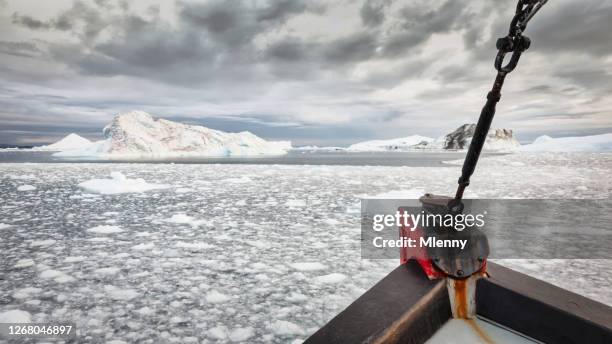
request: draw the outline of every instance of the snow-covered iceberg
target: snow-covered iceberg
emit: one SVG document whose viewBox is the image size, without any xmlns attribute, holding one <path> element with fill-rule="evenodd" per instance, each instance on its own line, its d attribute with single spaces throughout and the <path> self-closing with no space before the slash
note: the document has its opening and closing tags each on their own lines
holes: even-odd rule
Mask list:
<svg viewBox="0 0 612 344">
<path fill-rule="evenodd" d="M 587 152 L 608 151 L 612 151 L 612 133 L 578 137 L 566 137 L 554 138 L 545 135 L 539 137 L 530 144 L 521 146 L 521 151 L 536 151 L 559 152 L 577 152 L 582 151 Z"/>
<path fill-rule="evenodd" d="M 291 143 L 287 141 L 274 142 L 265 140 L 249 132 L 229 133 L 200 126 L 184 124 L 162 119 L 154 119 L 150 114 L 140 111 L 133 111 L 117 115 L 110 124 L 105 127 L 103 131 L 105 139 L 78 149 L 65 150 L 54 155 L 62 157 L 125 158 L 133 159 L 144 158 L 193 157 L 226 156 L 279 155 L 285 154 L 291 147 Z"/>
<path fill-rule="evenodd" d="M 55 143 L 38 147 L 35 147 L 31 150 L 53 151 L 62 151 L 75 149 L 79 149 L 91 145 L 92 143 L 91 141 L 80 136 L 74 133 L 71 133 L 65 137 Z"/>
<path fill-rule="evenodd" d="M 406 151 L 416 149 L 433 141 L 433 138 L 417 135 L 414 135 L 406 137 L 386 140 L 376 140 L 366 141 L 354 144 L 348 147 L 347 151 L 359 152 L 372 151 Z"/>
<path fill-rule="evenodd" d="M 327 152 L 336 151 L 345 151 L 346 149 L 345 147 L 327 146 L 321 147 L 314 145 L 310 145 L 306 146 L 301 146 L 292 148 L 292 150 L 297 151 L 323 151 Z"/>
<path fill-rule="evenodd" d="M 347 151 L 357 151 L 361 152 L 366 151 L 372 152 L 383 151 L 405 151 L 428 150 L 463 150 L 468 148 L 474 134 L 476 124 L 464 124 L 452 132 L 436 139 L 418 135 L 414 135 L 402 138 L 386 140 L 377 140 L 367 141 L 351 145 L 347 149 Z M 506 152 L 519 150 L 520 144 L 513 136 L 513 131 L 509 129 L 490 129 L 487 136 L 483 150 L 488 151 L 502 151 Z"/>
</svg>

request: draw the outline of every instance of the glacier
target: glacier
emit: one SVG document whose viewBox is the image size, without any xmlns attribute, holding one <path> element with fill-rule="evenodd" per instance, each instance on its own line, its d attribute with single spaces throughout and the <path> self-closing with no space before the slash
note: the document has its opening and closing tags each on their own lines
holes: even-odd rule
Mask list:
<svg viewBox="0 0 612 344">
<path fill-rule="evenodd" d="M 180 157 L 252 156 L 257 155 L 282 155 L 292 148 L 290 141 L 267 141 L 249 132 L 229 133 L 200 126 L 183 124 L 163 119 L 156 119 L 146 112 L 140 111 L 132 111 L 116 115 L 111 123 L 104 128 L 103 132 L 105 139 L 77 149 L 68 149 L 53 155 L 57 157 L 76 158 L 133 159 L 158 159 Z"/>
</svg>

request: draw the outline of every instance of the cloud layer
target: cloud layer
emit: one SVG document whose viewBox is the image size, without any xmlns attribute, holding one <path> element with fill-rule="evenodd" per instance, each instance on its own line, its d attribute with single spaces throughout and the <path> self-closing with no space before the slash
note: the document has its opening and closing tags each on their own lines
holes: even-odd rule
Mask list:
<svg viewBox="0 0 612 344">
<path fill-rule="evenodd" d="M 73 131 L 92 134 L 118 112 L 139 108 L 157 115 L 234 131 L 248 129 L 270 138 L 297 139 L 297 143 L 343 144 L 375 137 L 384 138 L 414 134 L 437 136 L 465 122 L 475 121 L 494 76 L 492 65 L 496 38 L 505 35 L 514 7 L 515 1 L 359 1 L 321 2 L 292 0 L 270 1 L 119 1 L 111 0 L 38 2 L 36 0 L 0 2 L 0 73 L 0 121 L 4 143 L 39 141 Z M 530 24 L 527 35 L 533 39 L 532 48 L 524 55 L 517 70 L 509 77 L 494 126 L 514 128 L 524 140 L 542 133 L 556 135 L 583 134 L 610 131 L 612 124 L 609 113 L 612 103 L 606 96 L 611 91 L 612 47 L 610 39 L 612 4 L 595 0 L 578 3 L 570 0 L 550 1 Z"/>
</svg>

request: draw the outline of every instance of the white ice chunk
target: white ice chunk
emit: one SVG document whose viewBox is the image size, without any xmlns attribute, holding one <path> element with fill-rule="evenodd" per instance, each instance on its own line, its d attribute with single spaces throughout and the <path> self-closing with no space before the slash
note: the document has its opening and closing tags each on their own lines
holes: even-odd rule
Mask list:
<svg viewBox="0 0 612 344">
<path fill-rule="evenodd" d="M 121 173 L 119 172 L 111 172 L 111 179 L 92 179 L 78 184 L 78 186 L 90 192 L 102 194 L 138 193 L 152 190 L 169 188 L 169 185 L 159 184 L 153 184 L 147 183 L 143 178 L 130 179 Z"/>
<path fill-rule="evenodd" d="M 254 333 L 254 329 L 251 327 L 245 327 L 243 328 L 238 328 L 234 329 L 230 332 L 228 338 L 229 336 L 230 341 L 235 342 L 242 342 L 247 340 L 252 337 L 253 337 Z"/>
<path fill-rule="evenodd" d="M 306 206 L 306 202 L 304 200 L 290 199 L 285 203 L 286 206 L 291 207 L 302 207 Z"/>
<path fill-rule="evenodd" d="M 133 250 L 149 250 L 154 248 L 155 246 L 155 244 L 153 243 L 143 243 L 133 246 L 132 247 Z"/>
<path fill-rule="evenodd" d="M 294 263 L 290 265 L 290 266 L 296 270 L 301 271 L 311 271 L 322 270 L 327 269 L 327 266 L 326 266 L 321 263 L 317 262 L 300 262 L 298 263 Z"/>
<path fill-rule="evenodd" d="M 192 226 L 193 227 L 198 227 L 200 226 L 208 223 L 208 221 L 200 219 L 197 219 L 188 215 L 182 213 L 178 213 L 167 219 L 163 220 L 164 221 L 170 223 L 183 224 L 187 224 Z"/>
<path fill-rule="evenodd" d="M 215 326 L 217 327 L 210 328 L 207 333 L 211 337 L 215 339 L 222 340 L 226 339 L 228 335 L 226 326 Z"/>
<path fill-rule="evenodd" d="M 343 274 L 339 273 L 334 273 L 330 274 L 316 277 L 315 280 L 320 283 L 329 284 L 339 283 L 340 282 L 347 278 L 347 276 Z"/>
<path fill-rule="evenodd" d="M 40 293 L 43 290 L 41 288 L 31 287 L 27 287 L 18 290 L 14 292 L 12 296 L 16 299 L 25 299 L 30 298 L 35 295 Z"/>
<path fill-rule="evenodd" d="M 69 256 L 64 259 L 64 262 L 70 263 L 77 262 L 85 261 L 87 258 L 84 256 Z"/>
<path fill-rule="evenodd" d="M 178 248 L 182 248 L 194 251 L 206 250 L 207 249 L 215 247 L 215 246 L 202 242 L 178 242 L 174 245 Z"/>
<path fill-rule="evenodd" d="M 34 260 L 25 258 L 27 259 L 22 259 L 18 260 L 14 266 L 16 268 L 21 268 L 30 267 L 34 265 Z"/>
<path fill-rule="evenodd" d="M 25 185 L 19 185 L 21 186 L 17 187 L 17 191 L 23 191 L 21 192 L 30 191 L 36 190 L 36 187 L 31 185 L 27 185 L 27 184 Z"/>
<path fill-rule="evenodd" d="M 0 323 L 30 323 L 31 321 L 31 314 L 25 311 L 16 309 L 17 310 L 11 310 L 3 312 L 0 313 Z"/>
<path fill-rule="evenodd" d="M 72 277 L 59 270 L 48 269 L 42 271 L 39 276 L 42 279 L 53 279 L 55 282 L 60 283 L 65 283 L 74 281 L 75 279 Z"/>
<path fill-rule="evenodd" d="M 230 300 L 232 298 L 229 296 L 221 293 L 215 290 L 212 290 L 206 294 L 206 301 L 210 303 L 224 303 Z"/>
<path fill-rule="evenodd" d="M 275 334 L 281 336 L 303 335 L 306 332 L 300 326 L 294 323 L 288 321 L 282 320 L 277 320 L 269 326 L 270 330 Z"/>
<path fill-rule="evenodd" d="M 116 300 L 120 300 L 125 301 L 133 299 L 139 296 L 139 294 L 136 290 L 130 289 L 123 289 L 110 285 L 106 285 L 104 288 L 105 291 L 110 298 Z"/>
<path fill-rule="evenodd" d="M 104 267 L 106 268 L 101 268 L 94 270 L 94 274 L 102 276 L 108 276 L 117 274 L 121 269 L 117 267 Z"/>
<path fill-rule="evenodd" d="M 95 233 L 100 234 L 108 234 L 119 233 L 123 231 L 120 227 L 112 225 L 100 225 L 102 226 L 98 226 L 87 229 L 87 232 Z"/>
<path fill-rule="evenodd" d="M 56 241 L 52 239 L 48 239 L 46 240 L 35 240 L 31 242 L 31 246 L 34 247 L 44 247 L 53 245 Z"/>
</svg>

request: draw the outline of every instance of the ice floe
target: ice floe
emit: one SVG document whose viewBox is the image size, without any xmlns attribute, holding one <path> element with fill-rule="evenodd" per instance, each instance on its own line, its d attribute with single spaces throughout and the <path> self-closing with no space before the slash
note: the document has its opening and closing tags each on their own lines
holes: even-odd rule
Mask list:
<svg viewBox="0 0 612 344">
<path fill-rule="evenodd" d="M 339 283 L 345 280 L 347 277 L 346 275 L 339 273 L 332 273 L 330 274 L 316 277 L 315 280 L 320 283 L 329 284 Z"/>
<path fill-rule="evenodd" d="M 206 301 L 210 303 L 224 303 L 230 300 L 232 298 L 229 296 L 221 293 L 215 290 L 211 290 L 213 291 L 208 292 L 205 297 Z"/>
<path fill-rule="evenodd" d="M 21 185 L 17 187 L 17 191 L 23 191 L 21 192 L 30 191 L 36 190 L 36 187 L 31 185 L 27 185 Z"/>
<path fill-rule="evenodd" d="M 87 191 L 102 194 L 140 193 L 152 190 L 169 188 L 169 185 L 147 183 L 144 179 L 140 178 L 132 179 L 128 178 L 120 172 L 112 172 L 110 175 L 111 179 L 92 179 L 80 183 L 77 185 Z"/>
<path fill-rule="evenodd" d="M 297 262 L 299 263 L 295 263 L 291 264 L 291 267 L 299 271 L 310 271 L 323 270 L 327 269 L 327 266 L 318 262 Z"/>
<path fill-rule="evenodd" d="M 88 232 L 99 234 L 111 234 L 123 232 L 123 228 L 122 230 L 119 226 L 107 225 L 100 225 L 102 226 L 97 226 L 87 229 L 87 233 Z"/>
<path fill-rule="evenodd" d="M 0 323 L 30 323 L 31 321 L 31 314 L 25 311 L 17 309 L 13 310 L 11 310 L 3 312 L 0 312 Z"/>
</svg>

